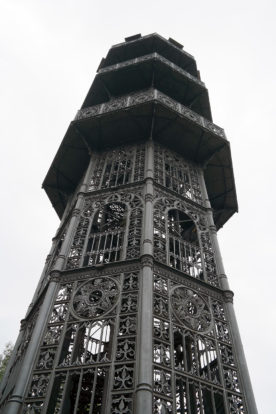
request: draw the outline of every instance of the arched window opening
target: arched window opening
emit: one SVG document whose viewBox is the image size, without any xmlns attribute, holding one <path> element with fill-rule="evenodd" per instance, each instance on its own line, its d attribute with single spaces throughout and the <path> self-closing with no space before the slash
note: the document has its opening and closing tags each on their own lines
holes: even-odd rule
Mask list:
<svg viewBox="0 0 276 414">
<path fill-rule="evenodd" d="M 199 246 L 196 227 L 192 219 L 185 213 L 176 209 L 173 209 L 168 211 L 168 234 L 169 236 L 167 241 L 168 245 L 168 261 L 170 266 L 182 271 L 192 276 L 203 280 L 203 276 L 201 254 Z"/>
<path fill-rule="evenodd" d="M 90 266 L 102 263 L 107 263 L 117 261 L 121 259 L 122 253 L 124 235 L 126 220 L 126 206 L 121 203 L 110 203 L 97 211 L 95 215 L 92 223 L 85 256 L 84 261 L 84 266 Z"/>
</svg>

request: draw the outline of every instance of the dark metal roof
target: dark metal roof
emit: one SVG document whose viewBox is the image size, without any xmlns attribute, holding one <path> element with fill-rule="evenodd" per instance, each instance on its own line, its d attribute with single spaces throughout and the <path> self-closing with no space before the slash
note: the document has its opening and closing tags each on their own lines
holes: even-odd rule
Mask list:
<svg viewBox="0 0 276 414">
<path fill-rule="evenodd" d="M 127 41 L 113 46 L 109 51 L 106 57 L 102 59 L 101 63 L 98 69 L 141 56 L 151 53 L 156 52 L 163 56 L 180 67 L 188 72 L 193 76 L 198 77 L 196 62 L 193 56 L 181 49 L 181 45 L 171 39 L 172 40 L 167 40 L 158 34 L 154 33 L 146 36 L 139 37 L 134 36 L 134 40 Z"/>
</svg>

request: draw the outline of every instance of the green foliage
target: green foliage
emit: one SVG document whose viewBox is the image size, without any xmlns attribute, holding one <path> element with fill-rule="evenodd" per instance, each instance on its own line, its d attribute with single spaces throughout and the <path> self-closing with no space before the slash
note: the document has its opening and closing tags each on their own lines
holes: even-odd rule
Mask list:
<svg viewBox="0 0 276 414">
<path fill-rule="evenodd" d="M 3 353 L 0 354 L 0 383 L 3 377 L 8 363 L 11 356 L 13 350 L 13 346 L 11 342 L 10 342 L 6 344 Z"/>
</svg>

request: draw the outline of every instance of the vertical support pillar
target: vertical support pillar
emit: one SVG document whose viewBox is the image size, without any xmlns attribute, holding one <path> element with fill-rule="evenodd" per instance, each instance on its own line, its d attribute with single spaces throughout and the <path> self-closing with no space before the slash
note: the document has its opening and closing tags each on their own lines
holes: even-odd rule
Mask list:
<svg viewBox="0 0 276 414">
<path fill-rule="evenodd" d="M 56 288 L 56 282 L 50 282 L 49 286 L 46 293 L 42 306 L 39 312 L 38 318 L 35 325 L 33 333 L 24 358 L 21 367 L 17 380 L 16 385 L 10 398 L 4 410 L 4 414 L 18 414 L 19 410 L 21 407 L 26 389 L 29 379 L 31 372 L 30 366 L 31 368 L 34 363 L 34 356 L 36 355 L 42 332 L 43 332 L 47 322 L 49 311 L 51 307 L 55 292 Z"/>
<path fill-rule="evenodd" d="M 245 356 L 233 305 L 233 292 L 230 290 L 228 280 L 225 272 L 217 236 L 217 230 L 214 222 L 212 210 L 204 180 L 203 171 L 201 176 L 202 188 L 202 192 L 205 199 L 205 205 L 208 209 L 207 219 L 210 231 L 210 235 L 214 251 L 218 274 L 221 288 L 224 290 L 225 302 L 225 306 L 227 311 L 229 324 L 231 329 L 234 347 L 235 347 L 237 360 L 239 367 L 240 378 L 241 380 L 248 409 L 248 413 L 253 414 L 258 414 L 251 382 Z"/>
<path fill-rule="evenodd" d="M 35 362 L 36 356 L 41 339 L 46 326 L 54 298 L 57 285 L 55 281 L 50 281 L 35 325 L 31 339 L 26 351 L 15 387 L 11 396 L 4 410 L 4 414 L 18 414 L 23 401 L 32 371 L 32 368 Z M 87 184 L 92 166 L 92 157 L 88 167 L 78 194 L 76 204 L 71 217 L 67 232 L 62 245 L 61 250 L 51 274 L 59 275 L 60 271 L 63 270 L 66 259 L 77 222 L 77 216 L 79 215 L 84 199 L 84 194 L 87 189 Z"/>
<path fill-rule="evenodd" d="M 146 151 L 146 171 L 145 200 L 144 226 L 143 251 L 143 255 L 153 255 L 153 159 L 154 155 L 153 150 L 153 143 L 150 139 L 147 144 Z"/>
<path fill-rule="evenodd" d="M 93 156 L 91 159 L 78 194 L 77 193 L 77 198 L 68 227 L 64 240 L 62 244 L 60 252 L 58 256 L 55 264 L 51 272 L 56 272 L 62 270 L 64 267 L 69 249 L 70 249 L 72 239 L 74 236 L 74 232 L 78 222 L 78 217 L 81 211 L 84 202 L 85 194 L 87 190 L 88 182 L 91 172 L 93 165 Z"/>
<path fill-rule="evenodd" d="M 153 409 L 152 390 L 152 380 L 153 376 L 152 371 L 152 358 L 153 352 L 152 337 L 153 321 L 152 317 L 153 301 L 153 211 L 153 145 L 151 140 L 147 143 L 146 156 L 146 173 L 145 196 L 144 224 L 143 231 L 142 263 L 139 311 L 139 337 L 138 347 L 139 351 L 138 356 L 138 376 L 136 392 L 136 413 L 139 414 L 151 413 Z"/>
</svg>

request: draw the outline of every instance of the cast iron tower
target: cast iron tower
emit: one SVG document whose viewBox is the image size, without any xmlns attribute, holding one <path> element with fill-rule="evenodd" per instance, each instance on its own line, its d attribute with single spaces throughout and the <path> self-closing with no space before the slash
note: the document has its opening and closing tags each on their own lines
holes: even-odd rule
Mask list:
<svg viewBox="0 0 276 414">
<path fill-rule="evenodd" d="M 36 292 L 22 325 L 15 349 L 1 387 L 1 412 L 8 414 L 170 414 L 257 414 L 232 302 L 233 294 L 229 289 L 219 250 L 216 232 L 238 210 L 229 144 L 222 129 L 212 122 L 207 89 L 199 77 L 195 60 L 173 39 L 166 40 L 157 34 L 143 37 L 136 35 L 125 39 L 124 43 L 113 46 L 101 63 L 94 81 L 76 118 L 71 122 L 43 184 L 45 190 L 61 221 Z"/>
</svg>

